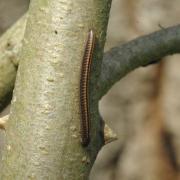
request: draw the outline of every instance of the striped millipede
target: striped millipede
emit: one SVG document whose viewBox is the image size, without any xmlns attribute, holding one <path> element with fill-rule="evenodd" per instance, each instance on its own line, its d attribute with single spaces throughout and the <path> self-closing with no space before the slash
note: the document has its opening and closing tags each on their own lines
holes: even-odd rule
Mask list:
<svg viewBox="0 0 180 180">
<path fill-rule="evenodd" d="M 82 62 L 81 72 L 80 81 L 80 102 L 81 120 L 81 143 L 83 146 L 87 146 L 89 144 L 90 138 L 90 125 L 89 106 L 89 80 L 90 74 L 91 64 L 93 53 L 95 41 L 95 36 L 92 30 L 90 30 L 88 36 L 87 41 L 85 47 L 84 54 Z"/>
</svg>

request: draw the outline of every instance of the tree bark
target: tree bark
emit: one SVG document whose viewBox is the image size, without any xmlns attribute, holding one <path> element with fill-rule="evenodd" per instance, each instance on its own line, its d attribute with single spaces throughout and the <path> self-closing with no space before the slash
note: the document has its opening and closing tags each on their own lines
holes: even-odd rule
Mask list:
<svg viewBox="0 0 180 180">
<path fill-rule="evenodd" d="M 111 1 L 93 0 L 88 1 L 82 0 L 58 0 L 45 1 L 43 0 L 32 0 L 30 6 L 23 47 L 20 57 L 20 62 L 18 70 L 10 117 L 6 126 L 6 135 L 7 143 L 3 155 L 0 179 L 11 179 L 15 180 L 34 179 L 87 179 L 90 170 L 98 152 L 103 143 L 98 112 L 98 98 L 95 87 L 100 73 L 101 62 Z M 84 47 L 89 29 L 94 29 L 96 36 L 96 46 L 93 64 L 92 65 L 92 76 L 90 86 L 91 134 L 90 132 L 91 140 L 90 145 L 86 148 L 82 147 L 80 143 L 79 124 L 80 124 L 79 103 L 79 88 L 80 70 Z"/>
<path fill-rule="evenodd" d="M 1 50 L 0 59 L 0 110 L 2 110 L 6 104 L 10 99 L 14 85 L 16 74 L 18 63 L 17 56 L 20 50 L 22 45 L 22 41 L 25 29 L 26 24 L 26 20 L 27 16 L 25 15 L 0 38 L 0 52 Z"/>
</svg>

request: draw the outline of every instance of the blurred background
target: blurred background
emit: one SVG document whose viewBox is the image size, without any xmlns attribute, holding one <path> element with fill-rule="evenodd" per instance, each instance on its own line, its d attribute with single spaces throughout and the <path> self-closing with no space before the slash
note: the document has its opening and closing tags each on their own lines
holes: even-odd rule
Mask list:
<svg viewBox="0 0 180 180">
<path fill-rule="evenodd" d="M 179 55 L 174 55 L 164 59 L 161 63 L 144 68 L 140 68 L 129 74 L 119 82 L 115 84 L 109 92 L 102 99 L 99 106 L 102 117 L 107 124 L 117 136 L 118 140 L 112 142 L 104 146 L 98 155 L 97 159 L 91 173 L 90 180 L 176 180 L 180 179 L 179 173 L 180 157 L 180 101 L 180 76 L 179 72 L 180 66 Z M 180 8 L 180 0 L 175 0 L 171 1 L 167 0 L 113 0 L 108 28 L 107 39 L 105 51 L 120 43 L 124 43 L 135 38 L 179 23 L 180 15 L 179 6 Z M 0 32 L 1 34 L 17 20 L 28 8 L 29 0 L 0 0 Z M 0 115 L 1 117 L 8 113 L 9 106 Z M 2 137 L 0 137 L 0 143 L 2 143 Z"/>
</svg>

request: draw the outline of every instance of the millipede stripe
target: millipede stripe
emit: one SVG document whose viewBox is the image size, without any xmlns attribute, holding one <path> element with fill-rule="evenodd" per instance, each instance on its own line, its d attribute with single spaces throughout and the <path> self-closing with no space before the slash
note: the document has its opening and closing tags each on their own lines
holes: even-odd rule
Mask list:
<svg viewBox="0 0 180 180">
<path fill-rule="evenodd" d="M 90 138 L 90 125 L 89 106 L 89 81 L 91 65 L 92 57 L 94 48 L 95 38 L 94 34 L 92 30 L 90 30 L 88 36 L 87 41 L 85 47 L 84 54 L 82 62 L 81 72 L 80 83 L 80 101 L 81 119 L 81 142 L 83 146 L 87 146 L 89 144 Z"/>
</svg>

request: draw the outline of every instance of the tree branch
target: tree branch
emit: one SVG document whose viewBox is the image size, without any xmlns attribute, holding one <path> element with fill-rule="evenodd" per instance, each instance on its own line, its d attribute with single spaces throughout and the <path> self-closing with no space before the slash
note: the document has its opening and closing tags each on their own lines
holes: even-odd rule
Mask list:
<svg viewBox="0 0 180 180">
<path fill-rule="evenodd" d="M 148 65 L 152 63 L 157 62 L 167 55 L 175 54 L 180 52 L 180 25 L 175 26 L 167 28 L 142 37 L 136 39 L 125 44 L 121 44 L 118 46 L 113 48 L 104 54 L 101 71 L 101 75 L 98 84 L 98 88 L 99 98 L 106 94 L 109 89 L 118 81 L 131 71 L 139 67 Z"/>
<path fill-rule="evenodd" d="M 16 74 L 18 63 L 17 56 L 20 50 L 22 45 L 22 41 L 25 29 L 26 24 L 26 20 L 27 16 L 25 15 L 14 25 L 6 32 L 3 35 L 0 39 L 0 87 L 0 110 L 2 110 L 6 104 L 7 101 L 11 99 L 11 95 L 14 85 Z"/>
</svg>

